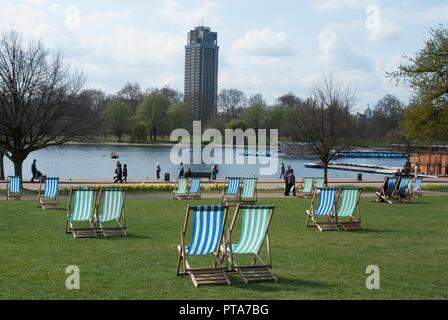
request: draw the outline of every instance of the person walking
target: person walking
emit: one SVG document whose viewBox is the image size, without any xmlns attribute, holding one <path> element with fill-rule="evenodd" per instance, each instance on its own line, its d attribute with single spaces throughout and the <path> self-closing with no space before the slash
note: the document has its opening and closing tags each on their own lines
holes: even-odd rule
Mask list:
<svg viewBox="0 0 448 320">
<path fill-rule="evenodd" d="M 284 195 L 287 196 L 289 196 L 290 191 L 291 187 L 289 184 L 288 176 L 289 176 L 291 170 L 291 166 L 289 165 L 288 164 L 287 169 L 284 175 L 285 185 L 285 191 Z"/>
<path fill-rule="evenodd" d="M 127 169 L 127 164 L 124 164 L 123 167 L 123 181 L 121 182 L 127 183 L 128 170 Z"/>
<path fill-rule="evenodd" d="M 288 180 L 289 188 L 290 188 L 288 193 L 289 195 L 289 192 L 292 192 L 294 197 L 296 196 L 295 179 L 294 171 L 295 170 L 291 169 L 288 176 Z"/>
<path fill-rule="evenodd" d="M 213 163 L 212 170 L 212 180 L 216 180 L 217 179 L 217 175 L 219 171 L 218 166 L 216 163 L 214 165 Z"/>
<path fill-rule="evenodd" d="M 282 161 L 281 168 L 281 173 L 279 179 L 284 178 L 284 179 L 286 178 L 285 175 L 285 167 L 283 162 Z"/>
<path fill-rule="evenodd" d="M 39 181 L 42 179 L 46 179 L 45 178 L 39 170 L 37 170 L 37 168 L 36 164 L 37 160 L 35 159 L 33 159 L 33 162 L 31 168 L 32 173 L 32 177 L 30 181 L 30 182 L 34 182 L 35 179 Z"/>
<path fill-rule="evenodd" d="M 160 177 L 161 168 L 158 162 L 156 165 L 156 176 L 159 181 Z"/>
<path fill-rule="evenodd" d="M 117 164 L 116 169 L 115 171 L 116 175 L 114 178 L 114 183 L 122 183 L 122 173 L 123 175 L 122 166 L 121 164 L 118 160 Z"/>
<path fill-rule="evenodd" d="M 180 164 L 179 174 L 179 178 L 182 177 L 184 177 L 184 169 L 182 161 Z"/>
</svg>

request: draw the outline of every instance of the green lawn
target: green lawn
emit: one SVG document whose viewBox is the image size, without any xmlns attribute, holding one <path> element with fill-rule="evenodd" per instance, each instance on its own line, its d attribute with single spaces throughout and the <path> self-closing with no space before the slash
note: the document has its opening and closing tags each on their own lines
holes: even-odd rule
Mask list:
<svg viewBox="0 0 448 320">
<path fill-rule="evenodd" d="M 321 233 L 314 229 L 305 230 L 305 212 L 310 200 L 304 199 L 274 199 L 259 202 L 276 204 L 270 232 L 273 255 L 273 270 L 279 279 L 278 283 L 266 283 L 245 285 L 237 275 L 231 275 L 232 287 L 206 286 L 195 288 L 189 277 L 176 277 L 177 250 L 187 202 L 170 200 L 128 200 L 127 206 L 129 238 L 123 239 L 75 239 L 64 233 L 65 210 L 41 212 L 34 201 L 0 201 L 0 299 L 335 299 L 444 299 L 448 298 L 448 218 L 448 202 L 446 197 L 417 197 L 411 204 L 375 204 L 370 197 L 360 201 L 366 231 L 348 233 L 344 231 Z M 81 269 L 81 290 L 67 290 L 65 268 L 69 265 L 76 265 Z M 381 273 L 381 290 L 368 290 L 365 286 L 367 265 L 378 265 Z M 207 266 L 212 261 L 208 256 L 194 262 Z M 193 201 L 193 203 L 217 203 L 213 201 Z"/>
</svg>

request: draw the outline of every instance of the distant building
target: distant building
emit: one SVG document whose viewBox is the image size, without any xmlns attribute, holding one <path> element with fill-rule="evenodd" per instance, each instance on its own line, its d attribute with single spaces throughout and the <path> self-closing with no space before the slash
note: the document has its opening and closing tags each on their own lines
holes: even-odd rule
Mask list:
<svg viewBox="0 0 448 320">
<path fill-rule="evenodd" d="M 417 164 L 419 169 L 419 173 L 423 174 L 439 176 L 448 176 L 448 146 L 436 146 L 418 147 L 414 146 L 410 156 L 411 167 L 414 168 Z"/>
<path fill-rule="evenodd" d="M 189 32 L 187 44 L 185 48 L 185 71 L 184 96 L 185 102 L 193 116 L 194 120 L 209 121 L 213 121 L 217 112 L 218 72 L 218 54 L 219 48 L 217 44 L 217 32 L 211 32 L 210 27 L 200 26 Z"/>
</svg>

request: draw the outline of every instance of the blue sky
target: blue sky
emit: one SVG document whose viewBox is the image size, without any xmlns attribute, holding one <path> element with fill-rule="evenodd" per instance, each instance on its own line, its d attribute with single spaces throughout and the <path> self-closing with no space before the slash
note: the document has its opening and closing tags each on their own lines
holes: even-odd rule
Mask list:
<svg viewBox="0 0 448 320">
<path fill-rule="evenodd" d="M 430 27 L 448 23 L 448 5 L 447 1 L 347 0 L 279 0 L 275 1 L 235 0 L 125 0 L 69 0 L 61 1 L 39 0 L 0 0 L 0 29 L 17 29 L 28 39 L 40 37 L 50 49 L 62 51 L 68 63 L 86 73 L 89 87 L 101 89 L 108 93 L 115 93 L 127 82 L 137 82 L 144 88 L 167 85 L 183 91 L 184 51 L 187 31 L 202 22 L 217 32 L 220 49 L 219 88 L 237 88 L 249 95 L 261 93 L 270 104 L 280 95 L 291 91 L 302 96 L 326 73 L 331 73 L 357 92 L 359 110 L 374 104 L 387 93 L 396 94 L 405 103 L 412 94 L 404 86 L 397 86 L 384 76 L 386 72 L 394 70 L 403 60 L 403 55 L 411 55 L 422 48 Z"/>
</svg>

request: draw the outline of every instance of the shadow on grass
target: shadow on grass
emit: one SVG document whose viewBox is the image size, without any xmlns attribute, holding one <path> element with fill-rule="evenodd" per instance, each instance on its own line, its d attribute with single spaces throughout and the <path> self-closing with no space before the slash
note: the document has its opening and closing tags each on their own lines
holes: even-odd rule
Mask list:
<svg viewBox="0 0 448 320">
<path fill-rule="evenodd" d="M 246 290 L 255 291 L 269 292 L 290 291 L 296 291 L 302 288 L 319 289 L 327 289 L 333 286 L 323 282 L 321 282 L 302 279 L 282 277 L 278 277 L 278 282 L 258 282 L 250 283 L 246 285 L 241 278 L 236 277 L 232 277 L 231 282 L 233 287 Z"/>
</svg>

